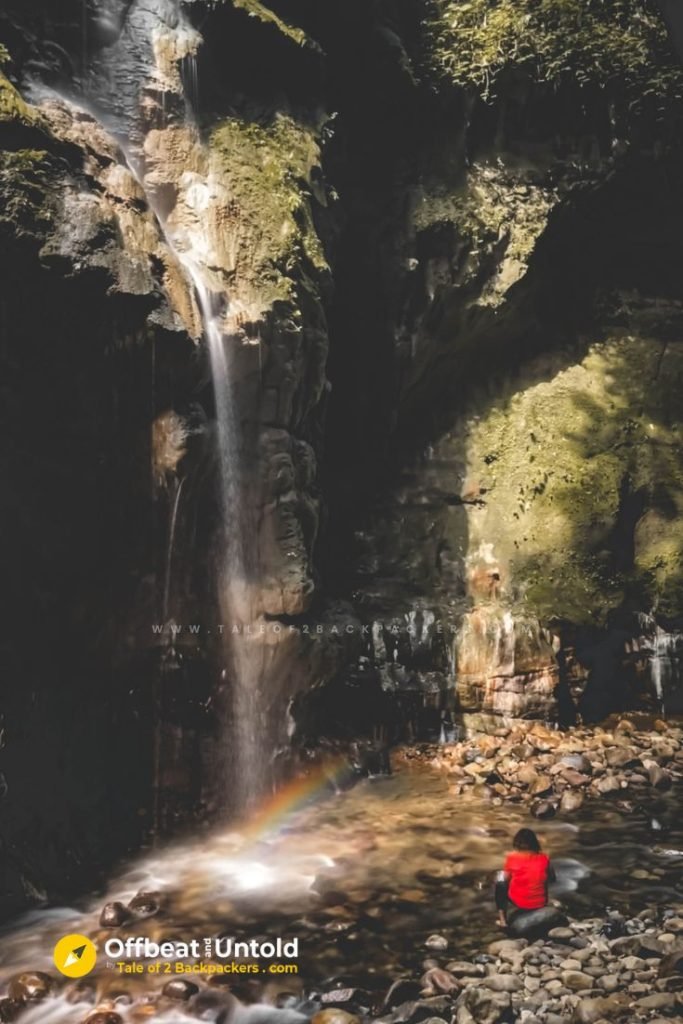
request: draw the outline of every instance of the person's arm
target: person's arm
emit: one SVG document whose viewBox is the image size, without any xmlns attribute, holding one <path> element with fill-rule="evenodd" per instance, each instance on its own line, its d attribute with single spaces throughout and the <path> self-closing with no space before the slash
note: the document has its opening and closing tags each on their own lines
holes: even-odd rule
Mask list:
<svg viewBox="0 0 683 1024">
<path fill-rule="evenodd" d="M 549 861 L 547 871 L 547 882 L 552 883 L 556 881 L 556 874 L 552 862 Z"/>
</svg>

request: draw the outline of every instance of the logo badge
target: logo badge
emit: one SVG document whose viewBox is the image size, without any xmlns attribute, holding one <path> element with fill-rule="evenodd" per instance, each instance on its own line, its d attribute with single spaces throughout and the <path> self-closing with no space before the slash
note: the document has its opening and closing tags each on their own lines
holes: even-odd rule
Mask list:
<svg viewBox="0 0 683 1024">
<path fill-rule="evenodd" d="M 56 944 L 53 956 L 54 963 L 57 969 L 64 975 L 71 978 L 77 978 L 85 976 L 93 970 L 97 957 L 96 947 L 90 939 L 80 934 L 69 934 L 60 939 Z"/>
</svg>

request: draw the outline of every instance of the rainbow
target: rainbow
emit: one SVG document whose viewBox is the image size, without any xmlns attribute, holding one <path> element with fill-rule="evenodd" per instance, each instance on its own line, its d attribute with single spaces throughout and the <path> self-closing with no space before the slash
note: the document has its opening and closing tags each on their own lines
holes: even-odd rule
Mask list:
<svg viewBox="0 0 683 1024">
<path fill-rule="evenodd" d="M 252 840 L 278 829 L 286 820 L 299 811 L 311 805 L 331 790 L 338 791 L 344 781 L 348 779 L 351 772 L 347 758 L 339 755 L 311 767 L 305 775 L 297 776 L 269 797 L 247 821 L 241 830 L 243 834 Z"/>
</svg>

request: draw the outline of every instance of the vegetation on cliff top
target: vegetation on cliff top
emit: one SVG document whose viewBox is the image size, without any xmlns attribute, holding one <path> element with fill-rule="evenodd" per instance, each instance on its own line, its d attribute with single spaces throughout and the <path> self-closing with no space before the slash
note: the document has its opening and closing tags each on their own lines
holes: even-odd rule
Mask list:
<svg viewBox="0 0 683 1024">
<path fill-rule="evenodd" d="M 605 86 L 614 81 L 641 95 L 682 95 L 683 75 L 671 51 L 666 26 L 659 12 L 646 0 L 428 0 L 430 12 L 427 22 L 432 59 L 443 73 L 459 86 L 474 87 L 487 99 L 494 94 L 498 80 L 507 72 L 517 69 L 526 72 L 533 80 L 558 84 L 564 80 L 576 80 L 580 85 L 594 84 Z"/>
<path fill-rule="evenodd" d="M 251 16 L 257 18 L 264 23 L 271 25 L 298 45 L 318 49 L 318 44 L 307 35 L 302 29 L 287 22 L 259 0 L 232 0 L 234 7 L 243 10 Z"/>
</svg>

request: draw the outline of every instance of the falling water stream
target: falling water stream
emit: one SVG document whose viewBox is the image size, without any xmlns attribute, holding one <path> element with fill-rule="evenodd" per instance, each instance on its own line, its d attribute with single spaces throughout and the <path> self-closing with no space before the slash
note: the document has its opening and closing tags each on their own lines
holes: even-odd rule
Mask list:
<svg viewBox="0 0 683 1024">
<path fill-rule="evenodd" d="M 147 180 L 144 138 L 132 144 L 130 139 L 121 141 L 128 165 L 144 192 L 166 244 L 185 274 L 200 314 L 203 339 L 208 349 L 214 394 L 222 529 L 219 535 L 219 555 L 215 568 L 219 605 L 224 625 L 224 653 L 233 696 L 231 736 L 225 740 L 230 754 L 226 757 L 234 803 L 243 808 L 256 800 L 268 785 L 263 753 L 260 699 L 263 659 L 256 645 L 243 641 L 244 629 L 257 619 L 260 611 L 254 604 L 253 555 L 255 540 L 247 510 L 241 432 L 233 362 L 239 342 L 237 327 L 238 305 L 232 301 L 219 277 L 207 267 L 209 246 L 202 232 L 202 219 L 212 182 L 197 180 L 186 190 L 185 201 L 195 218 L 193 230 L 178 230 L 170 210 L 165 210 Z M 199 89 L 196 51 L 202 40 L 184 16 L 181 0 L 159 0 L 156 12 L 176 53 L 184 100 L 186 133 L 189 147 L 202 145 L 194 111 Z M 167 616 L 172 552 L 180 495 L 179 487 L 173 505 L 163 604 Z M 166 116 L 165 96 L 162 92 L 163 122 Z M 155 50 L 153 39 L 148 48 Z"/>
</svg>

